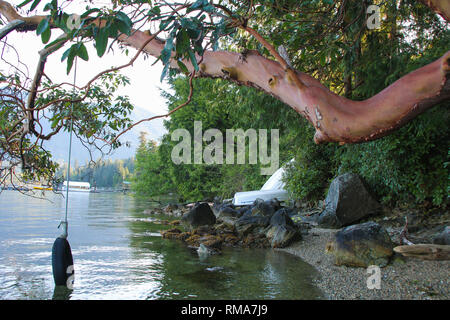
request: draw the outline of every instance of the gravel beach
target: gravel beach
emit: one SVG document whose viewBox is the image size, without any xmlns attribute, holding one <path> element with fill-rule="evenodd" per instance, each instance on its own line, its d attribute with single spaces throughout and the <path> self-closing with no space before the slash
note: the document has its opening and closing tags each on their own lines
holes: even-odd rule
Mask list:
<svg viewBox="0 0 450 320">
<path fill-rule="evenodd" d="M 334 256 L 325 252 L 326 243 L 331 239 L 338 230 L 316 228 L 312 228 L 309 233 L 303 236 L 303 240 L 283 249 L 278 249 L 295 255 L 316 268 L 320 276 L 313 280 L 323 292 L 326 299 L 339 300 L 357 299 L 362 300 L 382 299 L 399 300 L 450 300 L 450 261 L 426 261 L 412 258 L 394 257 L 393 261 L 386 267 L 381 269 L 381 289 L 368 289 L 367 282 L 370 275 L 365 268 L 354 268 L 342 266 L 334 266 Z"/>
</svg>

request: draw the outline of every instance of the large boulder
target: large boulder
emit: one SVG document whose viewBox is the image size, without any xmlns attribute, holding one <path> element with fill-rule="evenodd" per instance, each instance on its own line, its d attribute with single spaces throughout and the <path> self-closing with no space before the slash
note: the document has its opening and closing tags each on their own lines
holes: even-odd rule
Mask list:
<svg viewBox="0 0 450 320">
<path fill-rule="evenodd" d="M 334 240 L 328 243 L 326 251 L 332 253 L 335 257 L 335 264 L 356 267 L 367 267 L 371 265 L 376 265 L 380 267 L 386 266 L 394 252 L 393 251 L 394 246 L 386 230 L 381 226 L 374 222 L 366 222 L 366 223 L 349 226 L 337 232 Z"/>
<path fill-rule="evenodd" d="M 236 210 L 231 207 L 222 207 L 219 211 L 217 215 L 217 219 L 218 223 L 222 223 L 226 225 L 228 227 L 232 229 L 234 228 L 235 224 L 239 218 L 240 217 L 240 213 Z"/>
<path fill-rule="evenodd" d="M 235 224 L 235 228 L 240 236 L 245 236 L 251 233 L 258 234 L 262 234 L 265 232 L 265 228 L 269 225 L 270 221 L 270 217 L 261 215 L 244 215 L 238 219 Z"/>
<path fill-rule="evenodd" d="M 266 201 L 260 200 L 262 199 L 257 199 L 251 209 L 251 213 L 254 217 L 255 215 L 266 216 L 271 217 L 275 212 L 278 209 L 279 205 L 278 201 L 270 200 Z"/>
<path fill-rule="evenodd" d="M 346 173 L 334 179 L 331 184 L 324 204 L 325 208 L 318 217 L 317 222 L 321 227 L 336 228 L 340 228 L 349 225 L 369 216 L 377 213 L 381 207 L 372 197 L 366 189 L 358 175 L 350 173 Z"/>
<path fill-rule="evenodd" d="M 450 245 L 450 226 L 446 226 L 444 230 L 438 234 L 433 238 L 433 243 L 435 244 L 446 245 Z"/>
<path fill-rule="evenodd" d="M 273 215 L 270 221 L 270 224 L 266 232 L 266 236 L 270 243 L 272 248 L 282 248 L 287 246 L 293 241 L 301 238 L 301 236 L 297 226 L 294 223 L 289 216 L 289 210 L 285 209 L 280 209 Z"/>
<path fill-rule="evenodd" d="M 207 225 L 214 225 L 216 221 L 216 217 L 212 211 L 208 203 L 198 203 L 186 214 L 182 218 L 181 220 L 186 223 L 195 228 L 200 226 Z"/>
<path fill-rule="evenodd" d="M 238 214 L 243 214 L 239 218 L 234 225 L 236 230 L 240 236 L 245 236 L 251 233 L 255 236 L 260 236 L 265 237 L 266 228 L 269 224 L 271 219 L 279 205 L 279 202 L 276 200 L 271 200 L 265 201 L 259 198 L 254 201 L 254 203 L 246 209 L 237 211 Z"/>
<path fill-rule="evenodd" d="M 233 208 L 234 210 L 234 206 L 230 203 L 223 203 L 221 204 L 213 204 L 212 208 L 211 206 L 213 212 L 216 216 L 217 217 L 219 213 L 222 208 Z"/>
</svg>

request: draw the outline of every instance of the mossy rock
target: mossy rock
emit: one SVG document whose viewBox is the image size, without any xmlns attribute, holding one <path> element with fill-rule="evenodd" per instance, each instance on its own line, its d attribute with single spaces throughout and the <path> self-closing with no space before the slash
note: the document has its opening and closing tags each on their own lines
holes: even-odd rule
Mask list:
<svg viewBox="0 0 450 320">
<path fill-rule="evenodd" d="M 386 266 L 389 262 L 394 253 L 393 248 L 394 246 L 386 230 L 381 226 L 374 222 L 368 222 L 363 224 L 353 225 L 345 228 L 336 233 L 334 240 L 327 244 L 327 251 L 332 253 L 335 257 L 335 264 L 356 267 L 367 267 L 371 265 L 376 265 L 380 267 Z"/>
<path fill-rule="evenodd" d="M 170 229 L 162 231 L 161 232 L 162 237 L 168 239 L 177 239 L 177 238 L 182 232 L 181 230 L 176 228 L 171 228 L 173 229 Z"/>
<path fill-rule="evenodd" d="M 221 237 L 220 236 L 212 235 L 208 235 L 199 239 L 199 242 L 210 248 L 219 249 L 222 247 L 222 243 L 223 241 Z"/>
<path fill-rule="evenodd" d="M 192 234 L 194 235 L 191 235 L 187 238 L 186 238 L 185 242 L 192 246 L 194 246 L 198 247 L 199 245 L 201 236 L 197 234 Z"/>
</svg>

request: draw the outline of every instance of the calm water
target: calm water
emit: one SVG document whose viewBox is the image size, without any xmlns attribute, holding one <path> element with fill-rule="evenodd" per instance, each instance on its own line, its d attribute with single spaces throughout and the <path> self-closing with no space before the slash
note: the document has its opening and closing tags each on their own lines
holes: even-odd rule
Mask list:
<svg viewBox="0 0 450 320">
<path fill-rule="evenodd" d="M 310 283 L 315 269 L 299 259 L 286 253 L 269 250 L 241 249 L 224 249 L 222 255 L 217 255 L 201 260 L 197 254 L 178 241 L 163 239 L 159 236 L 159 231 L 168 227 L 157 223 L 159 219 L 141 213 L 150 204 L 123 194 L 93 194 L 71 193 L 69 197 L 69 240 L 74 258 L 75 282 L 73 291 L 54 286 L 51 265 L 51 251 L 53 242 L 60 233 L 57 227 L 64 213 L 65 199 L 50 192 L 45 195 L 52 201 L 31 198 L 12 191 L 3 191 L 0 195 L 0 299 L 320 299 L 320 292 Z"/>
</svg>

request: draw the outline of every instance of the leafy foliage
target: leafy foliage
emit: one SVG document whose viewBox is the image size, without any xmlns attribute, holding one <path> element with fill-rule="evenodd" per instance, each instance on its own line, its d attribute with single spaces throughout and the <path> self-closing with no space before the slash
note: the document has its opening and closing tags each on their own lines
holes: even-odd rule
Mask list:
<svg viewBox="0 0 450 320">
<path fill-rule="evenodd" d="M 69 74 L 77 57 L 88 61 L 87 46 L 93 44 L 99 57 L 104 56 L 120 34 L 130 35 L 133 29 L 141 29 L 149 24 L 166 38 L 159 59 L 164 65 L 160 81 L 169 78 L 174 93 L 165 93 L 170 111 L 187 100 L 189 88 L 185 78 L 170 72 L 172 57 L 183 74 L 188 72 L 185 62 L 190 61 L 196 70 L 205 50 L 223 48 L 229 50 L 257 49 L 264 56 L 270 53 L 246 33 L 236 31 L 234 22 L 247 23 L 276 47 L 284 45 L 295 68 L 314 76 L 336 93 L 355 100 L 363 100 L 379 92 L 405 74 L 438 58 L 449 49 L 450 35 L 448 25 L 426 6 L 414 0 L 392 1 L 321 0 L 303 1 L 286 0 L 226 1 L 193 0 L 182 3 L 163 1 L 113 1 L 110 7 L 87 6 L 78 25 L 70 23 L 72 18 L 56 0 L 46 2 L 43 8 L 48 15 L 37 27 L 36 32 L 47 48 L 61 42 L 66 48 L 62 56 Z M 176 128 L 185 128 L 193 135 L 193 121 L 201 119 L 204 129 L 259 128 L 280 130 L 280 164 L 295 157 L 296 161 L 288 170 L 285 180 L 294 197 L 307 201 L 315 201 L 323 198 L 330 180 L 338 174 L 348 171 L 357 172 L 366 180 L 381 201 L 392 204 L 401 201 L 431 201 L 436 205 L 446 205 L 448 201 L 449 179 L 448 153 L 449 149 L 448 103 L 427 112 L 391 136 L 365 144 L 315 146 L 312 139 L 312 129 L 299 115 L 276 100 L 252 89 L 238 87 L 219 80 L 194 80 L 194 95 L 191 103 L 173 114 L 165 124 L 169 132 L 160 145 L 142 140 L 136 158 L 135 191 L 148 194 L 175 192 L 181 199 L 195 200 L 211 198 L 215 195 L 229 197 L 236 191 L 260 188 L 266 177 L 259 175 L 260 165 L 174 165 L 170 157 L 174 143 L 169 136 Z M 53 101 L 47 115 L 56 134 L 62 128 L 67 130 L 69 117 L 74 118 L 76 134 L 88 138 L 114 139 L 116 130 L 123 130 L 131 126 L 127 116 L 132 109 L 127 98 L 113 98 L 117 85 L 128 84 L 121 76 L 104 75 L 101 85 L 93 85 L 88 92 L 77 92 L 76 97 L 86 95 L 89 99 L 74 105 L 73 113 L 69 112 L 70 92 L 56 87 L 36 99 L 37 108 Z M 29 177 L 44 175 L 52 176 L 55 170 L 49 155 L 34 145 L 29 134 L 18 139 L 10 139 L 2 132 L 16 132 L 23 123 L 16 101 L 5 98 L 1 110 L 5 120 L 0 122 L 0 145 L 10 147 L 9 160 L 30 164 Z M 367 7 L 372 4 L 380 5 L 382 17 L 381 29 L 367 29 Z M 20 85 L 25 81 L 16 74 L 1 77 L 4 82 Z M 39 0 L 25 0 L 20 6 L 34 10 L 44 3 Z M 54 38 L 55 28 L 65 32 L 65 38 Z M 100 25 L 90 24 L 96 19 L 103 21 Z M 25 145 L 27 152 L 19 152 Z"/>
<path fill-rule="evenodd" d="M 216 80 L 197 80 L 195 86 L 193 102 L 173 115 L 166 125 L 170 133 L 177 128 L 186 128 L 192 132 L 193 120 L 203 120 L 203 130 L 210 128 L 275 128 L 280 129 L 280 164 L 285 163 L 293 157 L 297 160 L 288 168 L 285 181 L 294 198 L 310 201 L 324 199 L 330 181 L 339 174 L 350 171 L 359 173 L 379 200 L 393 206 L 400 202 L 420 203 L 427 200 L 436 205 L 445 205 L 448 201 L 449 179 L 448 152 L 449 148 L 448 115 L 448 103 L 427 112 L 392 135 L 369 143 L 354 145 L 314 145 L 313 130 L 304 119 L 278 101 L 251 89 L 238 87 Z M 393 2 L 374 2 L 380 5 L 383 18 L 380 30 L 369 30 L 366 26 L 366 8 L 373 1 L 346 1 L 340 12 L 337 8 L 343 3 L 314 1 L 257 1 L 266 6 L 256 6 L 253 28 L 276 45 L 282 44 L 287 48 L 295 67 L 315 76 L 337 93 L 359 100 L 369 98 L 405 74 L 438 58 L 447 51 L 450 37 L 447 25 L 422 5 L 409 0 L 397 5 Z M 213 166 L 197 165 L 172 165 L 169 156 L 174 144 L 166 136 L 158 150 L 165 157 L 164 164 L 172 169 L 166 175 L 173 185 L 172 190 L 185 198 L 196 200 L 215 195 L 230 197 L 237 191 L 259 189 L 267 177 L 260 176 L 256 165 Z M 231 41 L 225 41 L 220 44 L 228 50 L 238 47 L 257 50 L 264 54 L 269 54 L 255 40 L 242 33 L 236 33 Z M 185 101 L 189 88 L 180 77 L 172 80 L 174 95 L 166 94 L 171 108 Z"/>
</svg>

